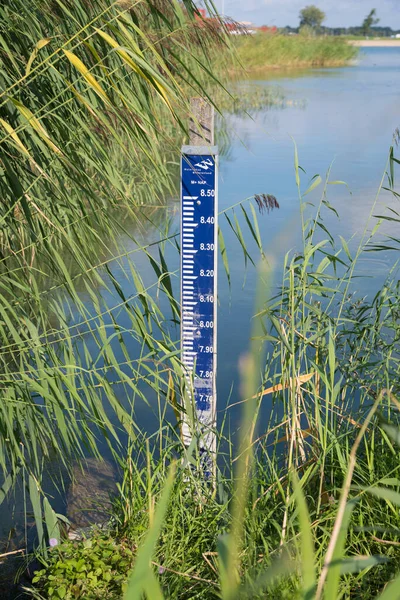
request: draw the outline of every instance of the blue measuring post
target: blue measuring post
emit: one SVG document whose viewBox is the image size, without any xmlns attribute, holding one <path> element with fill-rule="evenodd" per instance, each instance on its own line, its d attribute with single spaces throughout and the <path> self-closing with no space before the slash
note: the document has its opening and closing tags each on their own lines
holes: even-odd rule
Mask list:
<svg viewBox="0 0 400 600">
<path fill-rule="evenodd" d="M 218 234 L 217 211 L 218 181 L 218 151 L 216 146 L 183 146 L 181 162 L 181 338 L 182 360 L 185 372 L 186 396 L 193 410 L 193 421 L 186 416 L 183 425 L 183 436 L 185 445 L 189 447 L 194 435 L 198 438 L 200 453 L 205 471 L 212 473 L 216 448 L 215 426 L 216 422 L 217 313 L 217 242 Z"/>
</svg>

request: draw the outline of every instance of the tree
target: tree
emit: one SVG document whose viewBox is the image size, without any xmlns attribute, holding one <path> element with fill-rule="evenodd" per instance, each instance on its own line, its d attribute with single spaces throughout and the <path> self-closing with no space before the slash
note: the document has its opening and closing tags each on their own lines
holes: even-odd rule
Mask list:
<svg viewBox="0 0 400 600">
<path fill-rule="evenodd" d="M 376 17 L 376 10 L 374 7 L 366 17 L 363 22 L 362 27 L 361 27 L 363 35 L 368 36 L 371 32 L 371 28 L 378 23 L 380 19 Z"/>
<path fill-rule="evenodd" d="M 308 5 L 300 11 L 300 27 L 307 26 L 311 27 L 314 29 L 318 29 L 321 25 L 325 18 L 325 13 L 314 5 Z"/>
</svg>

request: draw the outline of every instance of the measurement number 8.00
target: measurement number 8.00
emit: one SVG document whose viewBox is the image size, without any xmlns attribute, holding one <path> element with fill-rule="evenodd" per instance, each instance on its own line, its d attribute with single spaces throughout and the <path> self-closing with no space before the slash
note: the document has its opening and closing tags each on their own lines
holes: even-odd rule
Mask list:
<svg viewBox="0 0 400 600">
<path fill-rule="evenodd" d="M 212 329 L 214 326 L 214 322 L 212 321 L 204 321 L 202 319 L 199 323 L 200 328 L 208 328 Z"/>
<path fill-rule="evenodd" d="M 200 269 L 200 274 L 199 272 L 200 277 L 213 277 L 214 275 L 214 270 L 210 269 Z"/>
</svg>

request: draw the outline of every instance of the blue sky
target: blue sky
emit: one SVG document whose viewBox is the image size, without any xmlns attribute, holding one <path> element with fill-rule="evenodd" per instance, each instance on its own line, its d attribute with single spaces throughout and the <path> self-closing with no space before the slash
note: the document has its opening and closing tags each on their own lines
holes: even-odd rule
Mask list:
<svg viewBox="0 0 400 600">
<path fill-rule="evenodd" d="M 395 29 L 400 29 L 400 0 L 214 0 L 217 8 L 220 12 L 224 3 L 224 14 L 239 20 L 251 21 L 259 25 L 266 24 L 280 26 L 290 25 L 297 26 L 299 21 L 298 16 L 300 9 L 309 4 L 315 4 L 325 12 L 327 17 L 325 23 L 329 27 L 359 25 L 372 8 L 376 8 L 381 25 L 387 25 Z"/>
</svg>

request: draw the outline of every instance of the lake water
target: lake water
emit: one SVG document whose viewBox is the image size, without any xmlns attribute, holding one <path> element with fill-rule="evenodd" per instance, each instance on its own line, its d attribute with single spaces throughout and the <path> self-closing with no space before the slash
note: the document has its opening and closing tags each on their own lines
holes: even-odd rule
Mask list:
<svg viewBox="0 0 400 600">
<path fill-rule="evenodd" d="M 329 200 L 339 213 L 339 219 L 332 216 L 324 223 L 334 236 L 340 234 L 355 247 L 360 238 L 382 177 L 395 130 L 400 124 L 400 47 L 363 49 L 356 64 L 345 68 L 324 69 L 296 72 L 273 72 L 252 79 L 250 85 L 256 88 L 266 86 L 276 88 L 286 99 L 284 106 L 259 111 L 251 117 L 227 116 L 229 127 L 234 132 L 228 153 L 220 161 L 219 205 L 221 210 L 260 193 L 273 194 L 279 201 L 280 209 L 259 217 L 261 234 L 267 254 L 273 260 L 277 275 L 285 253 L 298 247 L 301 239 L 299 204 L 294 172 L 294 139 L 297 145 L 300 165 L 305 169 L 306 175 L 302 174 L 302 189 L 306 189 L 312 176 L 319 173 L 323 178 L 331 166 L 330 180 L 344 180 L 348 186 L 329 186 Z M 226 243 L 232 283 L 228 285 L 222 263 L 219 267 L 218 364 L 218 410 L 222 412 L 227 405 L 239 400 L 237 367 L 239 358 L 248 346 L 255 297 L 256 273 L 251 265 L 245 269 L 242 249 L 224 217 L 220 221 Z M 377 289 L 397 255 L 383 252 L 361 260 L 358 272 L 364 276 L 358 284 L 360 294 L 371 294 Z M 143 244 L 164 237 L 167 222 L 169 234 L 179 231 L 179 206 L 177 198 L 167 209 L 159 209 L 150 218 L 158 224 L 154 227 L 147 226 L 140 236 Z M 128 263 L 123 258 L 110 264 L 113 275 L 127 298 L 136 292 Z M 134 417 L 142 428 L 151 432 L 157 411 L 149 396 L 150 407 L 137 400 Z M 171 272 L 174 289 L 179 298 L 179 258 L 174 241 L 164 243 L 168 267 Z M 154 276 L 147 258 L 139 254 L 135 264 L 146 285 L 154 285 Z M 118 324 L 129 329 L 131 323 L 125 310 L 115 308 L 112 316 Z M 135 248 L 134 240 L 128 234 L 119 236 L 120 252 L 132 252 Z M 109 308 L 119 305 L 122 299 L 116 294 L 99 290 Z M 140 351 L 140 344 L 127 336 L 125 340 L 130 356 L 135 357 Z M 393 199 L 386 193 L 382 193 L 376 213 L 380 213 L 387 202 L 393 205 Z M 117 341 L 113 352 L 123 363 L 126 359 Z M 179 334 L 178 327 L 170 324 L 170 333 L 177 341 Z M 6 534 L 8 516 L 4 510 L 1 527 Z M 98 346 L 86 338 L 87 347 L 95 354 Z M 309 196 L 310 201 L 317 201 L 320 193 L 319 188 Z M 257 254 L 249 233 L 246 238 L 252 253 Z M 391 230 L 386 225 L 383 233 L 398 234 L 397 227 Z M 161 296 L 159 302 L 164 310 L 168 305 Z M 120 386 L 121 401 L 126 391 Z M 155 246 L 150 252 L 158 258 Z M 238 415 L 232 411 L 234 424 Z M 134 237 L 139 235 L 135 227 Z"/>
<path fill-rule="evenodd" d="M 328 200 L 339 213 L 338 219 L 331 212 L 323 222 L 335 238 L 340 235 L 349 241 L 350 250 L 357 247 L 384 173 L 395 130 L 400 124 L 400 47 L 363 49 L 356 65 L 343 68 L 321 69 L 297 72 L 270 72 L 267 77 L 254 78 L 245 86 L 264 87 L 276 89 L 278 98 L 284 97 L 286 101 L 276 107 L 258 111 L 251 116 L 227 116 L 232 139 L 228 152 L 220 159 L 219 207 L 221 211 L 240 202 L 260 193 L 273 194 L 279 202 L 281 209 L 259 216 L 259 225 L 265 251 L 275 266 L 275 276 L 279 281 L 284 255 L 290 250 L 300 249 L 301 237 L 299 202 L 294 169 L 294 141 L 297 145 L 300 165 L 306 172 L 302 177 L 302 190 L 306 190 L 312 177 L 319 173 L 323 179 L 331 168 L 329 179 L 345 181 L 347 185 L 328 185 Z M 225 218 L 221 216 L 220 225 L 225 239 L 231 278 L 229 287 L 221 259 L 219 266 L 218 300 L 218 411 L 221 416 L 227 405 L 239 401 L 238 361 L 248 347 L 254 308 L 257 274 L 252 264 L 245 265 L 241 246 Z M 372 295 L 380 286 L 397 257 L 394 252 L 382 252 L 361 258 L 356 273 L 364 276 L 356 281 L 359 295 Z M 166 211 L 156 212 L 151 218 L 157 220 L 157 226 L 141 236 L 141 243 L 148 243 L 179 231 L 179 200 L 175 199 Z M 140 427 L 148 431 L 158 427 L 157 406 L 149 395 L 150 407 L 137 400 L 135 407 L 135 418 Z M 130 267 L 123 259 L 109 265 L 126 297 L 135 293 Z M 173 240 L 163 245 L 176 299 L 179 298 L 179 256 Z M 148 286 L 155 284 L 156 280 L 147 258 L 139 255 L 134 264 Z M 257 249 L 238 208 L 237 213 L 251 256 L 258 257 Z M 395 202 L 389 193 L 382 192 L 374 213 L 381 214 L 386 204 L 394 206 Z M 130 320 L 126 312 L 117 309 L 113 316 L 120 326 L 130 329 Z M 135 244 L 125 235 L 119 239 L 120 250 L 130 252 L 135 249 Z M 140 344 L 128 337 L 126 343 L 131 356 L 139 356 Z M 103 293 L 107 305 L 111 307 L 121 302 L 120 296 Z M 385 225 L 377 240 L 388 234 L 397 234 L 397 226 Z M 173 317 L 163 294 L 157 299 L 165 314 Z M 239 423 L 240 408 L 230 411 L 233 428 Z M 307 197 L 312 202 L 318 202 L 322 191 L 322 185 Z M 169 325 L 169 334 L 174 341 L 179 339 L 179 328 Z M 117 342 L 114 349 L 117 358 L 126 361 Z M 158 249 L 156 245 L 149 251 L 158 260 Z M 121 398 L 125 392 L 121 386 Z"/>
</svg>

